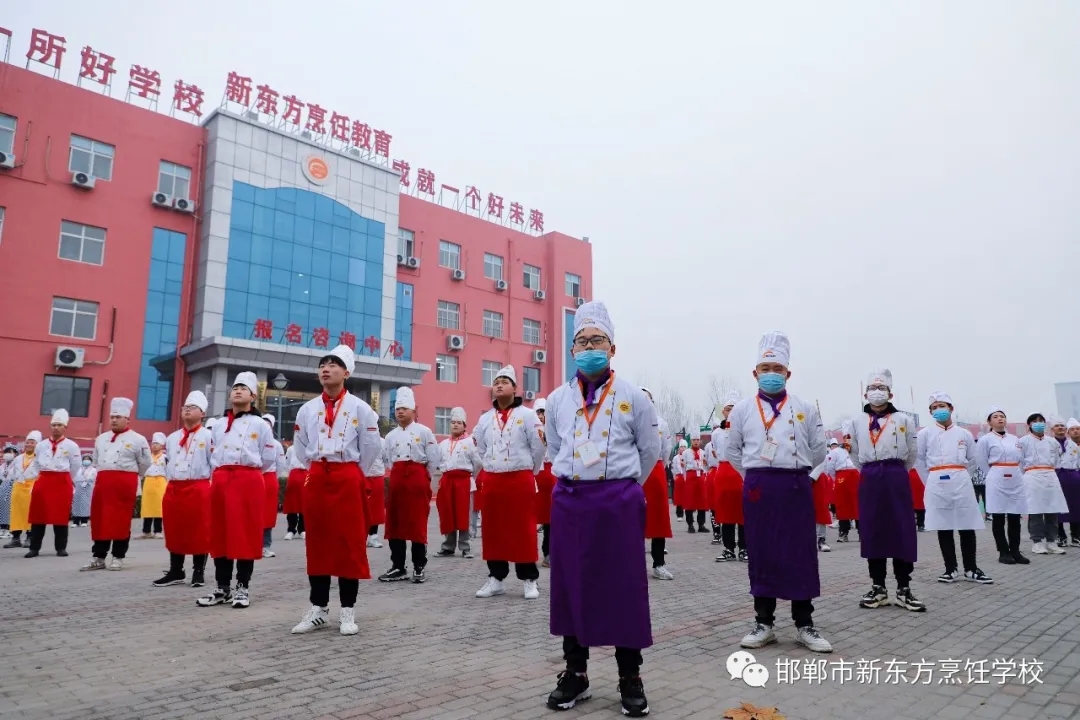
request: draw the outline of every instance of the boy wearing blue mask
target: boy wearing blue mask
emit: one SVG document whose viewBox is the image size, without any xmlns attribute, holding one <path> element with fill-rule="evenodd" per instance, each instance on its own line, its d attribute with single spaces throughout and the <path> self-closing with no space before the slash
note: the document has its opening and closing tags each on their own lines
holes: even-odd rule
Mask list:
<svg viewBox="0 0 1080 720">
<path fill-rule="evenodd" d="M 1064 550 L 1054 544 L 1054 539 L 1058 514 L 1068 512 L 1068 506 L 1056 473 L 1056 468 L 1064 451 L 1065 437 L 1061 441 L 1047 434 L 1047 421 L 1041 413 L 1035 413 L 1026 418 L 1030 433 L 1020 439 L 1020 470 L 1023 475 L 1023 483 L 1028 515 L 1028 529 L 1033 544 L 1032 552 L 1036 554 L 1064 554 Z"/>
<path fill-rule="evenodd" d="M 742 648 L 755 649 L 777 641 L 773 628 L 777 599 L 791 600 L 797 643 L 814 652 L 829 653 L 833 646 L 813 627 L 813 599 L 820 595 L 814 499 L 810 471 L 825 462 L 826 450 L 823 426 L 816 406 L 786 392 L 791 344 L 785 334 L 773 330 L 760 340 L 754 374 L 758 384 L 759 393 L 736 404 L 730 413 L 726 455 L 732 466 L 744 477 L 743 500 L 746 543 L 749 550 L 748 569 L 756 616 L 755 627 L 741 641 Z"/>
</svg>

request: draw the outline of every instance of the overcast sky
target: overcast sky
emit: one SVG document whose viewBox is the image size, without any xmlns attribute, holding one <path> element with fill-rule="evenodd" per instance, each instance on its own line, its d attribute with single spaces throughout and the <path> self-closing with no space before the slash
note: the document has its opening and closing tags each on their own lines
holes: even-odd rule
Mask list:
<svg viewBox="0 0 1080 720">
<path fill-rule="evenodd" d="M 1011 419 L 1054 408 L 1053 382 L 1080 380 L 1080 133 L 1080 3 L 1067 0 L 774 3 L 578 1 L 506 2 L 316 2 L 189 0 L 179 3 L 49 1 L 3 4 L 0 25 L 16 31 L 12 59 L 21 64 L 34 26 L 68 37 L 64 78 L 73 81 L 85 43 L 116 56 L 121 77 L 134 62 L 160 70 L 169 85 L 179 76 L 206 88 L 210 106 L 219 102 L 230 69 L 392 131 L 394 155 L 435 170 L 437 182 L 477 185 L 545 211 L 547 228 L 592 238 L 596 297 L 607 302 L 616 325 L 619 371 L 677 387 L 694 407 L 702 402 L 711 375 L 738 379 L 747 391 L 758 338 L 766 329 L 782 329 L 792 337 L 792 392 L 819 401 L 826 421 L 857 409 L 859 383 L 873 366 L 892 368 L 901 406 L 925 412 L 930 390 L 951 391 L 960 414 L 980 418 L 991 403 L 1003 405 Z"/>
</svg>

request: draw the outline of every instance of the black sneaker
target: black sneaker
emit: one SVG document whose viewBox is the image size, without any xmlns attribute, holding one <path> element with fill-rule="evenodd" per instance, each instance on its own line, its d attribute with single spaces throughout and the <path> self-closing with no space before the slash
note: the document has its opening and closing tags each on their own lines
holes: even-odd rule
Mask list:
<svg viewBox="0 0 1080 720">
<path fill-rule="evenodd" d="M 676 507 L 676 517 L 681 519 L 684 515 L 684 510 L 680 507 Z"/>
<path fill-rule="evenodd" d="M 981 584 L 993 584 L 993 579 L 988 576 L 979 568 L 976 568 L 971 571 L 965 571 L 964 575 L 964 579 Z"/>
<path fill-rule="evenodd" d="M 696 533 L 696 531 L 695 527 L 691 525 L 692 526 L 688 526 L 688 533 Z"/>
<path fill-rule="evenodd" d="M 1073 537 L 1071 540 L 1071 546 L 1073 547 L 1080 548 L 1080 537 Z"/>
<path fill-rule="evenodd" d="M 421 584 L 425 582 L 426 578 L 424 568 L 414 568 L 412 575 L 411 580 L 413 584 Z"/>
<path fill-rule="evenodd" d="M 33 558 L 38 556 L 39 555 L 39 551 L 31 549 L 24 556 L 24 558 Z"/>
<path fill-rule="evenodd" d="M 1057 541 L 1057 546 L 1060 548 L 1064 548 L 1068 547 L 1067 539 L 1063 537 L 1059 537 Z"/>
<path fill-rule="evenodd" d="M 185 582 L 186 576 L 183 572 L 175 573 L 168 571 L 163 577 L 151 583 L 155 587 L 163 587 L 182 584 Z"/>
<path fill-rule="evenodd" d="M 455 550 L 450 550 L 440 549 L 436 554 L 437 557 L 451 557 L 456 555 Z"/>
<path fill-rule="evenodd" d="M 736 556 L 734 552 L 729 549 L 725 549 L 721 555 L 716 558 L 716 562 L 730 562 L 736 560 Z"/>
<path fill-rule="evenodd" d="M 213 592 L 206 596 L 197 599 L 196 604 L 200 607 L 209 607 L 222 604 L 231 603 L 233 599 L 231 589 L 216 588 Z"/>
<path fill-rule="evenodd" d="M 471 550 L 463 550 L 461 554 L 464 559 L 472 559 L 475 557 Z"/>
<path fill-rule="evenodd" d="M 955 569 L 947 570 L 937 578 L 938 582 L 947 583 L 952 583 L 956 581 L 959 576 L 959 572 Z"/>
<path fill-rule="evenodd" d="M 859 602 L 860 607 L 866 609 L 872 609 L 882 607 L 890 604 L 888 593 L 885 587 L 876 585 L 863 596 Z"/>
<path fill-rule="evenodd" d="M 378 577 L 379 581 L 384 582 L 395 582 L 404 581 L 409 579 L 409 573 L 403 568 L 392 568 L 388 571 Z"/>
<path fill-rule="evenodd" d="M 748 555 L 746 549 L 740 549 L 738 552 L 738 560 L 741 562 L 748 562 Z"/>
<path fill-rule="evenodd" d="M 620 678 L 619 689 L 621 697 L 621 711 L 624 716 L 635 717 L 642 717 L 648 715 L 650 711 L 640 677 Z"/>
<path fill-rule="evenodd" d="M 837 540 L 838 543 L 845 543 L 849 542 L 848 533 L 839 533 Z"/>
<path fill-rule="evenodd" d="M 1007 553 L 999 553 L 999 563 L 1003 564 L 1010 565 L 1016 564 L 1016 561 L 1011 554 Z"/>
<path fill-rule="evenodd" d="M 896 593 L 896 596 L 893 604 L 913 612 L 922 612 L 926 611 L 926 607 L 924 603 L 920 601 L 911 593 L 910 588 L 899 588 Z"/>
<path fill-rule="evenodd" d="M 1030 564 L 1030 559 L 1023 555 L 1020 551 L 1015 551 L 1017 552 L 1010 553 L 1012 557 L 1016 564 L 1021 564 L 1023 565 Z"/>
<path fill-rule="evenodd" d="M 23 547 L 21 539 L 17 538 L 13 538 L 7 543 L 3 545 L 4 550 L 5 549 L 19 548 Z"/>
<path fill-rule="evenodd" d="M 191 583 L 191 587 L 203 587 L 205 583 L 203 571 L 193 571 Z"/>
<path fill-rule="evenodd" d="M 722 540 L 718 537 L 714 535 L 710 543 L 714 545 L 718 545 L 722 544 Z"/>
<path fill-rule="evenodd" d="M 66 557 L 70 554 L 65 550 L 59 550 L 55 552 L 58 557 Z"/>
<path fill-rule="evenodd" d="M 550 694 L 547 700 L 547 707 L 556 710 L 568 710 L 574 707 L 578 702 L 586 700 L 592 696 L 587 675 L 573 672 L 567 670 L 559 673 L 557 677 L 558 681 L 556 689 Z"/>
<path fill-rule="evenodd" d="M 700 524 L 699 523 L 697 530 L 700 533 L 704 533 L 708 532 L 708 531 L 704 525 Z"/>
</svg>

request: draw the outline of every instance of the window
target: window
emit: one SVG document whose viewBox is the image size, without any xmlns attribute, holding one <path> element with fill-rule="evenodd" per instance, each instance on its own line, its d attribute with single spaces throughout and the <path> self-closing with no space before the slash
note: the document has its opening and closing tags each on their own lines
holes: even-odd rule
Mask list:
<svg viewBox="0 0 1080 720">
<path fill-rule="evenodd" d="M 503 257 L 486 253 L 484 255 L 484 274 L 485 278 L 495 280 L 503 280 Z"/>
<path fill-rule="evenodd" d="M 456 330 L 460 329 L 460 305 L 456 303 L 444 301 L 438 301 L 437 318 L 437 325 L 441 328 Z"/>
<path fill-rule="evenodd" d="M 484 385 L 490 387 L 494 382 L 496 376 L 502 366 L 499 362 L 485 360 L 482 364 L 482 380 Z"/>
<path fill-rule="evenodd" d="M 541 345 L 541 322 L 529 319 L 523 319 L 523 342 L 532 345 Z"/>
<path fill-rule="evenodd" d="M 527 288 L 535 291 L 541 289 L 541 268 L 525 264 L 524 267 L 524 286 Z"/>
<path fill-rule="evenodd" d="M 483 314 L 483 335 L 494 338 L 503 338 L 503 317 L 502 313 L 485 310 Z"/>
<path fill-rule="evenodd" d="M 435 412 L 435 424 L 434 433 L 437 435 L 450 435 L 450 424 L 451 408 L 441 407 L 436 407 Z"/>
<path fill-rule="evenodd" d="M 457 383 L 458 379 L 458 358 L 453 356 L 436 355 L 436 380 L 440 382 Z"/>
<path fill-rule="evenodd" d="M 69 171 L 74 172 L 83 172 L 93 177 L 105 180 L 111 179 L 113 161 L 115 149 L 113 146 L 78 136 L 72 134 L 69 158 Z"/>
<path fill-rule="evenodd" d="M 4 114 L 0 114 L 0 152 L 9 154 L 13 152 L 16 128 L 16 118 Z"/>
<path fill-rule="evenodd" d="M 398 235 L 398 248 L 397 253 L 403 257 L 415 257 L 415 233 L 409 229 L 399 228 Z"/>
<path fill-rule="evenodd" d="M 40 415 L 51 415 L 56 409 L 67 409 L 71 417 L 88 417 L 91 383 L 90 378 L 50 375 L 45 375 L 43 384 L 40 411 Z"/>
<path fill-rule="evenodd" d="M 439 249 L 439 266 L 457 270 L 461 270 L 460 266 L 461 246 L 444 240 L 440 240 Z"/>
<path fill-rule="evenodd" d="M 539 397 L 540 391 L 540 379 L 541 377 L 539 368 L 533 367 L 523 367 L 523 391 L 530 391 L 536 393 Z"/>
<path fill-rule="evenodd" d="M 576 297 L 581 297 L 581 277 L 571 273 L 565 273 L 565 291 L 567 296 L 578 298 Z"/>
<path fill-rule="evenodd" d="M 59 248 L 59 258 L 102 266 L 106 233 L 103 229 L 62 220 Z"/>
<path fill-rule="evenodd" d="M 192 169 L 165 161 L 160 162 L 158 191 L 172 197 L 190 199 L 189 191 Z"/>
<path fill-rule="evenodd" d="M 51 335 L 91 340 L 95 339 L 98 310 L 98 303 L 58 297 L 53 297 L 50 330 Z"/>
</svg>

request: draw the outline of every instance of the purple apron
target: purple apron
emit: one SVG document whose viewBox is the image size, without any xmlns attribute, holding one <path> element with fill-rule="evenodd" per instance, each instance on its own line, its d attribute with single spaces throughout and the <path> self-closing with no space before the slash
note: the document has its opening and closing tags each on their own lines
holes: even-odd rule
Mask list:
<svg viewBox="0 0 1080 720">
<path fill-rule="evenodd" d="M 868 559 L 894 558 L 913 563 L 917 561 L 917 529 L 913 520 L 914 514 L 909 474 L 903 461 L 896 458 L 865 463 L 860 470 L 860 482 L 858 500 L 860 549 L 862 557 Z"/>
<path fill-rule="evenodd" d="M 812 485 L 808 469 L 750 468 L 746 470 L 743 490 L 744 519 L 751 596 L 789 600 L 809 600 L 820 596 L 815 515 Z"/>
<path fill-rule="evenodd" d="M 556 636 L 574 636 L 582 647 L 613 646 L 634 649 L 649 648 L 652 642 L 646 557 L 642 550 L 645 520 L 645 501 L 643 488 L 634 480 L 571 481 L 560 477 L 552 495 L 550 546 L 550 633 Z"/>
<path fill-rule="evenodd" d="M 1061 488 L 1069 508 L 1069 513 L 1059 514 L 1059 522 L 1080 522 L 1080 470 L 1064 469 L 1056 469 Z"/>
</svg>

